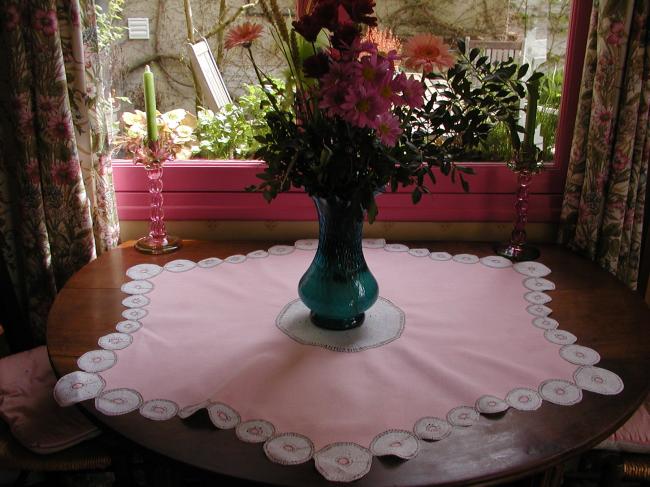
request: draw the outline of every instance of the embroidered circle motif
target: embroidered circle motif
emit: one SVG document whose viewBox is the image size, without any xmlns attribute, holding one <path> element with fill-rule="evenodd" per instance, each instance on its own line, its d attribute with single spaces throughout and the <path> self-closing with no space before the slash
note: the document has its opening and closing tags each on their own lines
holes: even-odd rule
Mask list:
<svg viewBox="0 0 650 487">
<path fill-rule="evenodd" d="M 518 262 L 513 266 L 516 271 L 524 275 L 531 277 L 543 277 L 551 273 L 551 270 L 546 266 L 538 262 L 530 261 L 523 262 Z"/>
<path fill-rule="evenodd" d="M 435 417 L 423 417 L 416 422 L 414 426 L 414 432 L 421 439 L 429 441 L 438 441 L 450 435 L 452 431 L 452 426 L 445 420 Z"/>
<path fill-rule="evenodd" d="M 398 244 L 393 243 L 395 244 L 387 244 L 384 246 L 384 250 L 391 252 L 407 252 L 409 249 L 409 247 L 403 244 Z"/>
<path fill-rule="evenodd" d="M 582 391 L 576 385 L 564 380 L 552 379 L 542 383 L 539 388 L 539 392 L 543 399 L 555 404 L 566 406 L 576 404 L 582 400 Z"/>
<path fill-rule="evenodd" d="M 118 332 L 127 334 L 137 332 L 142 326 L 139 321 L 131 320 L 120 321 L 116 326 L 116 329 Z"/>
<path fill-rule="evenodd" d="M 488 256 L 480 259 L 480 261 L 482 264 L 492 268 L 507 268 L 512 266 L 512 262 L 508 259 L 501 256 Z"/>
<path fill-rule="evenodd" d="M 473 408 L 468 406 L 459 406 L 449 411 L 447 415 L 447 420 L 451 425 L 456 426 L 468 427 L 476 423 L 479 419 L 479 415 L 477 411 Z"/>
<path fill-rule="evenodd" d="M 582 366 L 574 374 L 574 378 L 576 385 L 583 389 L 593 392 L 606 395 L 612 395 L 620 393 L 623 389 L 623 383 L 620 377 L 616 374 L 606 369 L 592 366 Z"/>
<path fill-rule="evenodd" d="M 81 371 L 76 371 L 65 375 L 60 378 L 55 385 L 54 390 L 54 398 L 60 406 L 68 406 L 95 397 L 102 391 L 105 386 L 105 382 L 102 377 L 94 373 L 90 373 Z"/>
<path fill-rule="evenodd" d="M 430 258 L 437 261 L 447 261 L 452 259 L 452 255 L 446 252 L 433 252 L 430 254 Z"/>
<path fill-rule="evenodd" d="M 380 239 L 362 239 L 362 247 L 365 248 L 376 249 L 385 247 L 386 243 L 386 240 L 382 238 L 378 238 Z"/>
<path fill-rule="evenodd" d="M 370 451 L 376 456 L 396 456 L 403 459 L 411 459 L 418 455 L 419 447 L 419 443 L 417 438 L 411 432 L 403 430 L 388 430 L 376 436 L 370 444 Z"/>
<path fill-rule="evenodd" d="M 550 330 L 558 328 L 559 324 L 556 320 L 549 317 L 538 317 L 533 320 L 533 325 L 539 328 L 546 330 Z"/>
<path fill-rule="evenodd" d="M 268 257 L 269 253 L 267 251 L 261 250 L 257 250 L 247 254 L 247 257 L 250 258 L 256 259 L 257 258 L 264 258 Z"/>
<path fill-rule="evenodd" d="M 184 272 L 188 271 L 192 269 L 198 265 L 194 262 L 186 259 L 178 259 L 169 262 L 165 264 L 164 269 L 168 271 L 176 273 L 180 272 Z"/>
<path fill-rule="evenodd" d="M 140 408 L 140 413 L 148 419 L 160 421 L 169 419 L 175 416 L 179 409 L 177 404 L 172 401 L 157 399 L 146 401 Z"/>
<path fill-rule="evenodd" d="M 295 249 L 295 247 L 294 246 L 284 245 L 275 245 L 268 249 L 269 254 L 277 256 L 287 255 L 293 253 Z"/>
<path fill-rule="evenodd" d="M 248 420 L 250 421 L 243 422 L 237 425 L 236 430 L 236 434 L 239 439 L 245 442 L 252 443 L 260 443 L 264 442 L 272 436 L 275 432 L 275 428 L 270 422 L 262 420 Z"/>
<path fill-rule="evenodd" d="M 318 240 L 314 239 L 302 239 L 295 242 L 295 248 L 302 250 L 313 250 L 317 249 L 318 245 Z"/>
<path fill-rule="evenodd" d="M 225 260 L 226 263 L 233 264 L 239 264 L 245 261 L 246 260 L 246 256 L 239 254 L 238 254 L 227 257 Z"/>
<path fill-rule="evenodd" d="M 149 293 L 153 288 L 153 284 L 146 280 L 134 280 L 123 284 L 121 287 L 121 291 L 127 294 L 136 295 Z"/>
<path fill-rule="evenodd" d="M 138 264 L 129 268 L 126 272 L 126 275 L 130 278 L 134 280 L 148 279 L 154 277 L 159 274 L 163 271 L 163 267 L 153 264 L 148 264 Z"/>
<path fill-rule="evenodd" d="M 142 397 L 138 392 L 132 389 L 124 388 L 119 388 L 106 391 L 95 398 L 95 408 L 104 414 L 111 416 L 126 414 L 138 409 L 142 403 Z"/>
<path fill-rule="evenodd" d="M 264 443 L 264 450 L 267 457 L 273 462 L 285 465 L 294 465 L 303 463 L 312 458 L 314 448 L 312 442 L 306 437 L 302 435 L 294 433 L 286 433 L 273 436 Z"/>
<path fill-rule="evenodd" d="M 143 295 L 132 295 L 122 300 L 122 304 L 126 307 L 133 308 L 138 308 L 143 307 L 148 305 L 150 301 L 149 298 Z"/>
<path fill-rule="evenodd" d="M 577 337 L 571 333 L 563 330 L 548 330 L 544 332 L 544 336 L 549 342 L 554 343 L 560 345 L 567 345 L 575 343 L 577 341 Z"/>
<path fill-rule="evenodd" d="M 547 279 L 543 278 L 530 277 L 524 280 L 524 286 L 529 289 L 533 291 L 542 291 L 555 290 L 555 284 Z"/>
<path fill-rule="evenodd" d="M 94 350 L 85 353 L 77 359 L 77 364 L 80 369 L 87 372 L 95 373 L 103 371 L 113 367 L 117 359 L 115 352 L 108 350 Z"/>
<path fill-rule="evenodd" d="M 466 264 L 474 264 L 479 262 L 479 258 L 475 255 L 469 254 L 457 254 L 452 257 L 454 261 Z"/>
<path fill-rule="evenodd" d="M 600 355 L 593 349 L 579 345 L 571 344 L 562 347 L 559 352 L 562 357 L 569 362 L 579 365 L 594 365 L 600 361 Z"/>
<path fill-rule="evenodd" d="M 475 406 L 476 410 L 484 414 L 497 414 L 506 411 L 509 407 L 506 401 L 491 395 L 484 395 L 477 400 Z"/>
<path fill-rule="evenodd" d="M 232 429 L 240 423 L 240 416 L 234 409 L 222 403 L 213 403 L 207 409 L 212 422 L 218 429 Z"/>
<path fill-rule="evenodd" d="M 545 304 L 551 301 L 553 299 L 548 295 L 539 291 L 532 291 L 525 294 L 524 297 L 528 302 L 535 304 Z"/>
<path fill-rule="evenodd" d="M 542 403 L 542 399 L 538 393 L 532 389 L 522 388 L 516 388 L 509 392 L 505 399 L 508 405 L 509 405 L 515 409 L 526 411 L 530 411 L 538 409 Z"/>
<path fill-rule="evenodd" d="M 552 309 L 542 304 L 538 304 L 534 305 L 531 305 L 526 308 L 528 312 L 534 316 L 541 317 L 545 317 L 552 313 Z"/>
<path fill-rule="evenodd" d="M 131 344 L 133 339 L 131 335 L 125 333 L 121 333 L 111 333 L 107 335 L 100 337 L 98 341 L 98 345 L 102 348 L 109 350 L 119 350 L 123 349 L 127 347 Z"/>
<path fill-rule="evenodd" d="M 210 268 L 215 267 L 220 264 L 223 263 L 223 260 L 219 258 L 213 257 L 209 258 L 207 258 L 202 260 L 197 263 L 198 267 L 203 268 Z"/>
<path fill-rule="evenodd" d="M 327 480 L 341 482 L 351 482 L 360 478 L 367 474 L 370 469 L 372 461 L 372 453 L 367 449 L 353 443 L 334 443 L 325 447 L 315 454 L 314 457 L 316 468 Z"/>
<path fill-rule="evenodd" d="M 400 337 L 405 325 L 405 316 L 402 310 L 381 296 L 374 305 L 367 311 L 363 326 L 343 331 L 326 330 L 314 326 L 311 322 L 309 310 L 300 299 L 293 301 L 285 306 L 276 319 L 276 326 L 296 342 L 306 345 L 318 346 L 339 352 L 356 352 L 385 345 Z"/>
<path fill-rule="evenodd" d="M 132 308 L 123 311 L 122 314 L 123 317 L 128 320 L 139 320 L 145 317 L 148 313 L 147 309 L 139 308 Z"/>
<path fill-rule="evenodd" d="M 414 249 L 411 249 L 407 252 L 411 255 L 415 257 L 425 257 L 429 256 L 430 253 L 428 249 L 422 248 L 418 248 Z"/>
</svg>

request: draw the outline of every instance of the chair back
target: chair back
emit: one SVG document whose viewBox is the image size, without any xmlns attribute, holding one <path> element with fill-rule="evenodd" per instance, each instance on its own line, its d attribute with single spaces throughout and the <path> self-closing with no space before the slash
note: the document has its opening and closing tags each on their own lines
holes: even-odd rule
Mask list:
<svg viewBox="0 0 650 487">
<path fill-rule="evenodd" d="M 512 57 L 515 62 L 520 62 L 522 58 L 523 45 L 523 41 L 506 41 L 482 40 L 470 39 L 469 37 L 465 39 L 466 48 L 469 51 L 474 48 L 478 48 L 483 51 L 483 55 L 487 56 L 490 63 L 501 61 L 505 61 Z"/>
</svg>

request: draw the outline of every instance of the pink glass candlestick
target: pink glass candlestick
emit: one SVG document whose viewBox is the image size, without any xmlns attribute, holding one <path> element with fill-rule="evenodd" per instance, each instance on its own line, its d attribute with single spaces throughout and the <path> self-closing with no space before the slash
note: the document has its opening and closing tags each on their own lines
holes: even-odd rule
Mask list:
<svg viewBox="0 0 650 487">
<path fill-rule="evenodd" d="M 162 165 L 145 168 L 147 176 L 149 180 L 150 206 L 150 222 L 149 226 L 150 230 L 148 235 L 139 239 L 135 244 L 135 248 L 143 253 L 152 254 L 165 254 L 180 249 L 182 241 L 178 237 L 167 235 L 164 221 L 163 198 L 162 192 L 163 186 L 162 180 L 163 170 Z"/>
<path fill-rule="evenodd" d="M 517 197 L 515 207 L 517 214 L 510 240 L 508 243 L 496 245 L 495 250 L 497 254 L 510 259 L 518 261 L 534 260 L 539 257 L 540 253 L 538 249 L 528 244 L 525 227 L 527 220 L 529 201 L 529 188 L 532 178 L 531 172 L 524 170 L 518 171 L 518 186 Z"/>
</svg>

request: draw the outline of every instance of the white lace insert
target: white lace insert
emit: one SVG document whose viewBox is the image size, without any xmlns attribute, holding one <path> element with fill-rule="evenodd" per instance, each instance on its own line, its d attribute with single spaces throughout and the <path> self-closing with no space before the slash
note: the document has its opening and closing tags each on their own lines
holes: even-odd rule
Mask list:
<svg viewBox="0 0 650 487">
<path fill-rule="evenodd" d="M 299 343 L 306 345 L 319 346 L 337 352 L 358 352 L 388 344 L 400 337 L 405 325 L 405 313 L 386 299 L 380 297 L 376 303 L 367 311 L 363 325 L 349 330 L 339 331 L 328 330 L 316 327 L 311 322 L 309 309 L 299 300 L 291 301 L 281 312 L 276 320 L 276 324 L 280 330 Z"/>
</svg>

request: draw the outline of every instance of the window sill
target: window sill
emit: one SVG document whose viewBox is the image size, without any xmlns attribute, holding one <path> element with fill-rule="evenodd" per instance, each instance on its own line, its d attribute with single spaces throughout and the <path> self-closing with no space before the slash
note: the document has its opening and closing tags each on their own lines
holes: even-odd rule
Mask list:
<svg viewBox="0 0 650 487">
<path fill-rule="evenodd" d="M 164 181 L 165 219 L 172 220 L 310 221 L 316 218 L 313 204 L 305 193 L 298 190 L 283 194 L 270 204 L 266 203 L 260 194 L 244 192 L 244 188 L 257 182 L 256 174 L 262 171 L 263 163 L 259 161 L 231 161 L 194 160 L 172 162 L 165 167 Z M 449 178 L 441 175 L 431 194 L 424 196 L 419 204 L 412 205 L 409 188 L 399 188 L 398 192 L 382 194 L 378 199 L 379 221 L 413 221 L 496 222 L 511 221 L 514 217 L 514 193 L 517 187 L 515 175 L 501 163 L 473 163 L 467 163 L 476 169 L 477 175 L 469 177 L 470 193 L 464 193 L 459 183 L 453 184 Z M 113 167 L 119 217 L 123 220 L 146 220 L 149 216 L 149 197 L 145 171 L 128 160 L 114 160 Z M 530 222 L 556 222 L 559 216 L 563 189 L 563 177 L 556 165 L 550 164 L 547 170 L 534 177 L 531 189 L 529 217 Z"/>
</svg>

